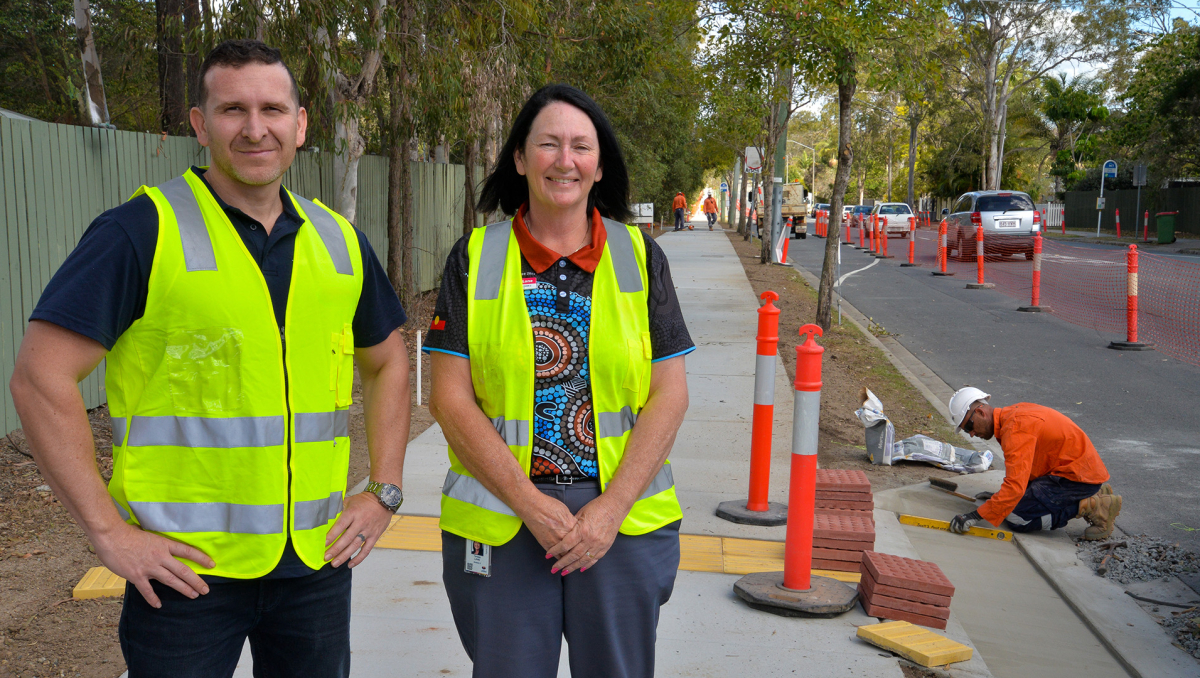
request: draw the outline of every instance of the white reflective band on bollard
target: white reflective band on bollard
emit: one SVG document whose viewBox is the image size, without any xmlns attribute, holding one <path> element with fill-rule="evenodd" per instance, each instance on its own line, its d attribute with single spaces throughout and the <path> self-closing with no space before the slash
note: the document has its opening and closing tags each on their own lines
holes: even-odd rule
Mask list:
<svg viewBox="0 0 1200 678">
<path fill-rule="evenodd" d="M 794 418 L 792 442 L 792 453 L 798 455 L 816 455 L 818 450 L 818 443 L 820 404 L 820 391 L 804 391 L 796 390 L 794 401 Z"/>
<path fill-rule="evenodd" d="M 764 355 L 758 354 L 756 358 L 756 368 L 754 392 L 754 405 L 773 405 L 774 399 L 775 383 L 776 355 Z"/>
</svg>

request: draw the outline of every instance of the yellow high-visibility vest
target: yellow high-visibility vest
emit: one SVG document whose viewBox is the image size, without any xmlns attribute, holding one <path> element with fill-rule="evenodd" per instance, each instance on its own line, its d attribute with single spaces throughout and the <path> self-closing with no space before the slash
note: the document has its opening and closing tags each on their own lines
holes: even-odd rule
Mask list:
<svg viewBox="0 0 1200 678">
<path fill-rule="evenodd" d="M 277 565 L 289 535 L 302 562 L 315 569 L 323 566 L 327 529 L 341 512 L 349 461 L 348 421 L 353 381 L 353 318 L 363 286 L 362 258 L 356 234 L 347 221 L 324 206 L 288 193 L 304 222 L 296 235 L 292 274 L 284 327 L 278 327 L 265 278 L 230 221 L 200 178 L 191 171 L 156 188 L 141 187 L 135 195 L 147 194 L 158 208 L 159 226 L 144 315 L 121 336 L 107 357 L 106 385 L 113 428 L 114 471 L 108 490 L 122 517 L 132 524 L 194 546 L 214 558 L 214 569 L 184 560 L 197 573 L 247 579 L 265 575 Z"/>
<path fill-rule="evenodd" d="M 527 474 L 531 468 L 535 370 L 533 330 L 523 290 L 520 250 L 510 220 L 475 229 L 470 238 L 467 298 L 469 359 L 477 404 L 493 424 Z M 606 244 L 593 278 L 588 354 L 600 483 L 603 491 L 621 462 L 628 437 L 649 395 L 652 352 L 649 328 L 645 243 L 636 228 L 605 219 Z M 516 535 L 522 523 L 513 510 L 472 477 L 449 448 L 450 468 L 442 491 L 440 528 L 465 538 L 495 546 L 502 545 Z M 620 526 L 620 533 L 631 535 L 645 534 L 682 518 L 669 462 L 665 463 Z"/>
</svg>

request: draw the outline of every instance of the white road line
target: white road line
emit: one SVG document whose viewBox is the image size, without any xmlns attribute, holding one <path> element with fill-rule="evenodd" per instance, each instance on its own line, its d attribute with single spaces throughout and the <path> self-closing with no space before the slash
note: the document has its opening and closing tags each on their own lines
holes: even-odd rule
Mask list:
<svg viewBox="0 0 1200 678">
<path fill-rule="evenodd" d="M 876 259 L 876 260 L 866 266 L 861 268 L 854 271 L 849 272 L 841 276 L 836 282 L 836 286 L 840 288 L 841 285 L 844 280 L 852 275 L 866 270 L 879 263 L 880 259 Z"/>
</svg>

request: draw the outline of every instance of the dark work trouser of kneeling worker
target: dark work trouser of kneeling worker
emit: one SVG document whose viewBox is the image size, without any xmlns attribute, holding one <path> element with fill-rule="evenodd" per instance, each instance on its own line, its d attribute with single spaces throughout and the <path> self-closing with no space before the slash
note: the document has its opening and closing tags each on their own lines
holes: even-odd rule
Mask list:
<svg viewBox="0 0 1200 678">
<path fill-rule="evenodd" d="M 1053 475 L 1048 475 L 1029 480 L 1022 498 L 1005 521 L 1015 532 L 1029 532 L 1058 529 L 1062 528 L 1072 519 L 1079 515 L 1079 502 L 1098 493 L 1102 485 L 1077 482 Z"/>
</svg>

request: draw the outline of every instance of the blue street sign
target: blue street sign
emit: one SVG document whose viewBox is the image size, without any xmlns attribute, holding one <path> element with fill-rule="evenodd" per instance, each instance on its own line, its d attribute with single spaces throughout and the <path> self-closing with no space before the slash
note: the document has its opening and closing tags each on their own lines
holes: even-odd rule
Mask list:
<svg viewBox="0 0 1200 678">
<path fill-rule="evenodd" d="M 720 186 L 720 190 L 723 192 L 727 192 L 728 190 L 728 186 L 727 182 L 721 182 Z"/>
<path fill-rule="evenodd" d="M 1117 178 L 1117 163 L 1112 160 L 1108 160 L 1103 165 L 1103 178 Z"/>
</svg>

